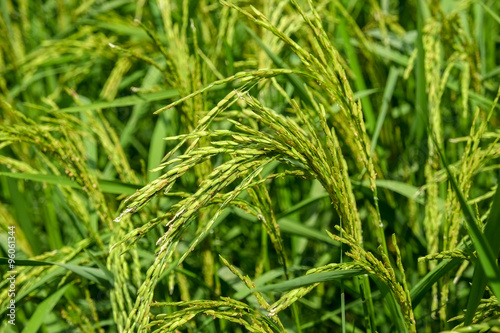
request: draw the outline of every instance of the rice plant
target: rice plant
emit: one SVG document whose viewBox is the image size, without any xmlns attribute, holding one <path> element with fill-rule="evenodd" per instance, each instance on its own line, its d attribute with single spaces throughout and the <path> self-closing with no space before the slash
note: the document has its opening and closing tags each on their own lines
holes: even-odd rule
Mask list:
<svg viewBox="0 0 500 333">
<path fill-rule="evenodd" d="M 499 330 L 500 269 L 497 261 L 500 248 L 500 192 L 497 188 L 497 159 L 500 155 L 498 61 L 499 5 L 491 1 L 354 1 L 270 0 L 255 2 L 231 0 L 211 1 L 46 1 L 7 1 L 0 3 L 0 158 L 1 330 L 7 332 L 491 332 Z"/>
</svg>

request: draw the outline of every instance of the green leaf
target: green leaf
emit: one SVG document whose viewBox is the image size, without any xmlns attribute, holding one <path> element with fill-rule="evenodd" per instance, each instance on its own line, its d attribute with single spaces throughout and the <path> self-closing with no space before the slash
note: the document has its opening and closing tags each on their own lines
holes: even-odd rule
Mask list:
<svg viewBox="0 0 500 333">
<path fill-rule="evenodd" d="M 420 204 L 425 204 L 425 201 L 423 197 L 423 191 L 415 186 L 398 181 L 390 180 L 378 179 L 380 180 L 376 180 L 376 185 L 381 188 L 385 188 L 392 191 L 402 195 L 410 199 L 415 201 Z M 354 185 L 358 185 L 366 187 L 370 187 L 370 183 L 366 180 L 362 181 L 351 180 Z M 440 203 L 444 205 L 444 202 Z"/>
<path fill-rule="evenodd" d="M 244 24 L 239 23 L 243 25 L 247 32 L 259 45 L 266 53 L 273 62 L 280 68 L 291 68 L 277 55 L 256 35 L 254 31 Z M 304 87 L 305 85 L 304 81 L 300 77 L 295 74 L 291 74 L 286 76 L 287 77 L 296 90 L 298 95 L 311 106 L 312 102 L 308 94 Z"/>
<path fill-rule="evenodd" d="M 284 274 L 284 268 L 278 268 L 266 272 L 252 281 L 255 285 L 257 287 L 263 286 L 266 283 L 273 280 L 283 276 Z M 250 289 L 246 288 L 246 286 L 241 287 L 232 297 L 238 300 L 242 299 L 250 295 L 251 293 Z M 287 267 L 287 272 L 303 271 L 308 269 L 310 267 L 296 266 Z"/>
<path fill-rule="evenodd" d="M 453 269 L 459 266 L 462 261 L 461 259 L 449 259 L 440 262 L 435 268 L 428 273 L 411 289 L 410 294 L 411 299 L 412 303 L 412 307 L 415 309 L 431 288 L 433 284 L 437 282 L 443 276 Z"/>
<path fill-rule="evenodd" d="M 22 333 L 36 333 L 47 318 L 47 317 L 59 301 L 66 291 L 66 290 L 72 285 L 68 284 L 58 290 L 47 298 L 37 306 L 35 311 L 29 320 Z"/>
<path fill-rule="evenodd" d="M 302 201 L 287 209 L 283 212 L 278 215 L 278 218 L 282 218 L 292 214 L 313 203 L 330 197 L 329 194 L 325 193 L 325 194 L 320 195 L 309 198 Z"/>
<path fill-rule="evenodd" d="M 496 261 L 496 257 L 490 245 L 489 239 L 486 238 L 479 228 L 479 224 L 470 206 L 467 202 L 455 179 L 455 178 L 450 169 L 446 158 L 439 148 L 438 150 L 439 155 L 448 175 L 448 178 L 456 194 L 461 206 L 463 215 L 464 215 L 466 228 L 474 246 L 477 252 L 477 256 L 480 264 L 487 278 L 490 287 L 494 295 L 500 300 L 500 269 Z M 431 136 L 438 148 L 435 137 Z M 498 226 L 493 227 L 496 230 Z M 498 234 L 492 234 L 496 236 Z"/>
<path fill-rule="evenodd" d="M 291 220 L 282 218 L 278 220 L 278 223 L 282 232 L 291 234 L 316 240 L 330 244 L 335 246 L 339 246 L 339 243 L 333 240 L 329 237 L 323 232 L 313 229 L 302 224 Z"/>
<path fill-rule="evenodd" d="M 77 189 L 81 189 L 81 186 L 67 177 L 54 175 L 40 174 L 16 173 L 4 172 L 0 172 L 0 176 L 6 176 L 12 178 L 28 180 L 32 181 L 43 182 L 56 185 L 65 186 Z M 131 184 L 118 181 L 98 179 L 99 186 L 104 193 L 117 194 L 125 194 L 127 195 L 134 194 L 138 189 L 142 188 L 142 185 Z"/>
<path fill-rule="evenodd" d="M 135 133 L 138 129 L 137 125 L 141 119 L 146 113 L 148 110 L 148 103 L 144 100 L 139 101 L 141 102 L 135 103 L 130 117 L 121 132 L 120 137 L 120 144 L 125 151 L 135 137 Z M 152 89 L 162 79 L 162 73 L 158 69 L 153 66 L 151 66 L 146 73 L 141 84 L 141 89 Z M 109 160 L 102 175 L 105 178 L 114 178 L 116 172 L 111 161 Z"/>
<path fill-rule="evenodd" d="M 40 245 L 40 239 L 34 232 L 35 228 L 35 224 L 32 220 L 30 214 L 31 211 L 29 203 L 28 204 L 29 197 L 26 196 L 26 192 L 22 193 L 20 191 L 18 182 L 11 179 L 7 179 L 7 187 L 9 195 L 14 207 L 17 220 L 23 232 L 29 246 L 30 255 L 34 255 L 39 253 Z M 0 173 L 0 176 L 6 174 Z"/>
<path fill-rule="evenodd" d="M 500 16 L 493 10 L 489 7 L 482 1 L 475 1 L 475 2 L 480 4 L 485 10 L 496 22 L 500 24 Z"/>
<path fill-rule="evenodd" d="M 151 170 L 159 166 L 161 161 L 165 154 L 165 150 L 167 143 L 164 139 L 168 134 L 168 126 L 172 113 L 164 112 L 159 114 L 157 118 L 153 133 L 151 140 L 150 148 L 148 154 L 148 169 Z M 154 180 L 160 176 L 161 172 L 159 171 L 149 171 L 147 179 L 149 183 Z M 176 135 L 173 132 L 172 135 Z"/>
<path fill-rule="evenodd" d="M 371 149 L 370 154 L 372 154 L 375 150 L 380 132 L 388 111 L 389 106 L 400 71 L 394 66 L 392 66 L 389 71 L 389 74 L 387 80 L 386 86 L 384 91 L 382 103 L 378 117 L 375 129 L 373 133 L 371 144 Z"/>
<path fill-rule="evenodd" d="M 382 293 L 385 301 L 384 304 L 388 309 L 391 316 L 391 323 L 395 325 L 396 329 L 393 331 L 403 333 L 408 332 L 408 328 L 406 326 L 403 314 L 402 315 L 401 309 L 395 298 L 395 296 L 389 287 L 379 279 L 374 276 L 371 277 L 375 282 Z"/>
<path fill-rule="evenodd" d="M 425 123 L 428 118 L 428 100 L 426 90 L 426 86 L 425 57 L 425 53 L 423 41 L 424 35 L 423 29 L 425 24 L 425 20 L 428 16 L 426 10 L 426 6 L 423 0 L 417 0 L 417 30 L 418 34 L 416 42 L 417 46 L 416 73 L 416 115 L 410 136 L 419 143 L 422 142 L 426 128 Z"/>
<path fill-rule="evenodd" d="M 114 279 L 113 273 L 107 269 L 105 265 L 90 251 L 85 249 L 83 249 L 84 251 L 89 257 L 99 268 L 104 274 L 105 275 L 107 280 L 113 285 Z"/>
<path fill-rule="evenodd" d="M 65 108 L 58 110 L 52 111 L 55 113 L 63 113 L 79 112 L 87 110 L 100 109 L 119 107 L 129 106 L 134 105 L 140 103 L 156 101 L 177 97 L 179 97 L 178 91 L 174 89 L 170 89 L 157 92 L 144 94 L 140 94 L 119 98 L 112 101 L 104 101 L 96 102 L 91 104 L 76 106 Z"/>
<path fill-rule="evenodd" d="M 344 42 L 343 44 L 347 57 L 349 64 L 354 74 L 354 82 L 357 90 L 362 91 L 367 89 L 366 83 L 364 79 L 363 71 L 359 61 L 358 56 L 354 47 L 350 42 L 350 38 L 344 17 L 340 17 L 338 26 L 342 37 Z M 364 97 L 360 100 L 362 101 L 363 111 L 364 114 L 366 127 L 369 132 L 373 131 L 375 124 L 375 115 L 371 101 L 368 97 Z"/>
<path fill-rule="evenodd" d="M 500 249 L 500 242 L 498 242 L 498 236 L 500 233 L 500 186 L 498 186 L 492 202 L 490 214 L 488 216 L 486 224 L 484 228 L 484 233 L 486 240 L 490 246 L 495 256 L 495 258 Z M 472 284 L 464 322 L 467 325 L 471 324 L 477 308 L 482 298 L 487 282 L 486 276 L 482 266 L 478 266 L 475 270 L 472 280 Z"/>
<path fill-rule="evenodd" d="M 359 269 L 352 269 L 350 270 L 340 270 L 328 272 L 315 273 L 295 278 L 285 281 L 274 284 L 264 286 L 255 288 L 254 287 L 253 291 L 258 292 L 282 292 L 309 285 L 317 283 L 343 279 L 349 278 L 367 273 L 363 270 Z"/>
</svg>

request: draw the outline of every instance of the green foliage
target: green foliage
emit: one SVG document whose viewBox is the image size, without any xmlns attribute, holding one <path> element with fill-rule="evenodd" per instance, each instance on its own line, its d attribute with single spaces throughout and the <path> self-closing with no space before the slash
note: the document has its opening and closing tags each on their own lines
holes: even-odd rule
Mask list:
<svg viewBox="0 0 500 333">
<path fill-rule="evenodd" d="M 246 332 L 486 332 L 500 329 L 500 283 L 498 230 L 500 194 L 497 184 L 500 153 L 498 63 L 499 4 L 492 1 L 356 1 L 266 0 L 252 4 L 242 1 L 57 1 L 7 0 L 0 3 L 0 270 L 0 315 L 5 318 L 11 300 L 8 238 L 14 235 L 16 247 L 16 327 L 3 320 L 1 331 L 44 332 Z"/>
</svg>

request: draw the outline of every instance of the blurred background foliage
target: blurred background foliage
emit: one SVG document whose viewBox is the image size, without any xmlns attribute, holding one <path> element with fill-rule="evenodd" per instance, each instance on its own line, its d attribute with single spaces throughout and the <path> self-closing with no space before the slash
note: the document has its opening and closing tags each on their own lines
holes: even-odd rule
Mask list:
<svg viewBox="0 0 500 333">
<path fill-rule="evenodd" d="M 477 242 L 497 258 L 497 188 L 499 144 L 498 94 L 500 5 L 496 1 L 443 0 L 371 1 L 183 1 L 179 0 L 0 1 L 0 253 L 7 258 L 7 227 L 15 225 L 17 252 L 16 328 L 2 321 L 2 332 L 111 332 L 140 330 L 158 331 L 217 332 L 265 331 L 316 332 L 485 331 L 499 329 L 494 269 L 489 272 Z M 243 143 L 239 137 L 217 142 L 215 131 L 250 132 L 256 151 L 263 151 L 266 134 L 280 142 L 280 132 L 273 132 L 273 122 L 289 132 L 291 153 L 254 167 L 265 180 L 244 191 L 222 212 L 217 209 L 239 185 L 229 181 L 203 206 L 186 206 L 208 178 L 218 184 L 211 171 L 249 152 L 227 149 L 179 170 L 179 165 L 163 164 L 166 153 L 181 148 L 188 164 L 192 142 L 208 150 Z M 329 189 L 328 171 L 306 167 L 299 158 L 303 138 L 306 154 L 334 142 L 338 147 L 340 168 Z M 182 223 L 166 267 L 155 271 L 167 222 L 183 212 L 183 207 L 195 207 L 194 223 Z M 487 222 L 491 228 L 470 241 L 471 228 L 464 228 L 463 213 L 481 229 Z M 445 154 L 459 187 L 454 190 L 438 153 Z M 6 312 L 8 281 L 0 281 L 2 319 Z M 340 275 L 318 276 L 327 264 L 339 264 Z M 288 303 L 275 319 L 264 305 Z M 180 175 L 175 183 L 154 183 L 170 171 Z M 242 279 L 246 274 L 262 291 L 252 295 Z M 263 127 L 267 112 L 247 96 L 247 92 L 272 113 Z M 199 127 L 208 116 L 212 122 L 201 132 Z M 236 167 L 240 183 L 249 178 Z M 153 193 L 144 204 L 140 199 L 152 188 Z M 364 266 L 358 263 L 370 255 L 376 256 Z M 1 265 L 0 272 L 7 278 L 7 266 Z M 384 273 L 395 283 L 384 284 Z M 168 109 L 164 107 L 190 95 Z M 317 287 L 304 292 L 305 284 Z M 338 161 L 326 152 L 326 160 Z M 363 116 L 357 119 L 356 104 Z"/>
</svg>

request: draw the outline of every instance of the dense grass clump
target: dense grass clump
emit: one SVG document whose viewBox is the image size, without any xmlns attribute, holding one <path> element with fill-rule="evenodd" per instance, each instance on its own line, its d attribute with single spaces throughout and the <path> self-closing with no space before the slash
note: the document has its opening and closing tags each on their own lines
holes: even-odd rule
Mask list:
<svg viewBox="0 0 500 333">
<path fill-rule="evenodd" d="M 0 331 L 15 332 L 483 332 L 500 330 L 500 270 L 497 260 L 500 248 L 500 193 L 497 186 L 500 150 L 499 117 L 499 4 L 494 1 L 316 1 L 308 0 L 224 1 L 57 1 L 7 0 L 0 3 L 0 274 Z M 11 294 L 8 239 L 15 235 L 15 294 Z M 7 321 L 11 299 L 16 300 L 15 327 Z"/>
</svg>

